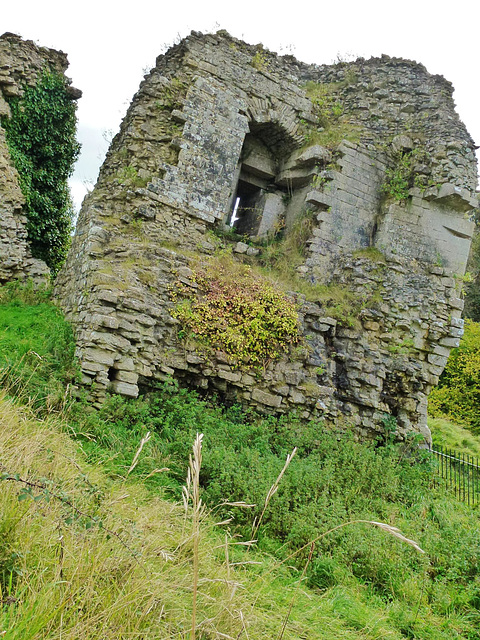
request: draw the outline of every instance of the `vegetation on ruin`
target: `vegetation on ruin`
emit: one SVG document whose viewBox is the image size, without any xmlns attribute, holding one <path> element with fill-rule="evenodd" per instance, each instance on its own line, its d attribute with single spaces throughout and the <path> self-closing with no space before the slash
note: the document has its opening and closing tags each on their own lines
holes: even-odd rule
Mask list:
<svg viewBox="0 0 480 640">
<path fill-rule="evenodd" d="M 316 222 L 313 210 L 307 210 L 296 218 L 293 224 L 289 229 L 285 230 L 284 223 L 280 223 L 267 240 L 260 244 L 261 251 L 258 260 L 259 264 L 263 267 L 265 275 L 274 277 L 283 282 L 293 290 L 301 283 L 296 269 L 303 264 L 307 254 L 307 243 L 311 239 Z M 298 291 L 304 293 L 300 287 Z"/>
<path fill-rule="evenodd" d="M 148 177 L 140 176 L 138 172 L 137 168 L 132 165 L 128 165 L 119 169 L 116 174 L 116 178 L 118 181 L 118 183 L 130 188 L 146 187 L 151 178 Z"/>
<path fill-rule="evenodd" d="M 359 444 L 347 431 L 330 431 L 320 422 L 302 423 L 296 416 L 264 417 L 238 407 L 222 408 L 216 398 L 203 398 L 170 381 L 135 402 L 112 396 L 99 411 L 69 392 L 75 371 L 72 334 L 56 309 L 48 301 L 48 291 L 39 296 L 30 289 L 11 285 L 0 292 L 0 367 L 4 391 L 0 399 L 0 528 L 0 631 L 10 640 L 101 638 L 190 638 L 195 590 L 195 638 L 316 638 L 326 640 L 421 638 L 425 640 L 479 639 L 480 557 L 478 512 L 458 502 L 446 489 L 434 484 L 430 456 L 394 444 L 394 432 L 374 443 Z M 191 483 L 186 508 L 180 502 L 193 443 L 198 432 L 204 433 L 199 488 L 205 509 L 194 516 Z M 356 523 L 331 532 L 334 527 L 356 520 L 369 520 L 395 526 L 421 546 L 424 554 L 370 524 Z M 442 420 L 437 437 L 455 439 L 473 452 L 479 441 Z M 296 452 L 280 481 L 276 481 L 295 446 Z M 198 566 L 198 582 L 194 588 L 194 557 Z M 62 385 L 63 401 L 53 401 Z M 52 338 L 64 335 L 60 345 Z"/>
<path fill-rule="evenodd" d="M 376 292 L 366 285 L 361 292 L 355 291 L 346 284 L 333 282 L 328 284 L 313 283 L 309 279 L 302 277 L 298 270 L 305 262 L 307 256 L 308 242 L 311 238 L 315 222 L 315 213 L 309 210 L 297 218 L 291 228 L 284 235 L 282 230 L 262 245 L 260 256 L 253 261 L 261 266 L 260 273 L 288 291 L 294 291 L 304 296 L 306 300 L 319 304 L 322 308 L 325 315 L 336 319 L 339 323 L 349 327 L 359 326 L 359 314 L 362 309 L 377 304 L 380 300 L 381 291 L 377 288 Z M 373 248 L 355 252 L 353 258 L 366 259 L 377 264 L 380 269 L 385 259 L 379 250 Z"/>
<path fill-rule="evenodd" d="M 45 71 L 35 86 L 24 88 L 23 96 L 9 98 L 11 118 L 3 117 L 2 121 L 13 163 L 19 174 L 21 188 L 25 201 L 28 237 L 33 256 L 44 260 L 55 274 L 65 259 L 70 242 L 70 234 L 72 227 L 73 210 L 67 181 L 72 172 L 80 147 L 76 140 L 76 105 L 67 92 L 66 81 L 62 75 Z"/>
<path fill-rule="evenodd" d="M 268 67 L 268 59 L 266 53 L 262 49 L 258 49 L 251 59 L 250 63 L 252 67 L 259 71 L 265 71 Z"/>
<path fill-rule="evenodd" d="M 249 266 L 236 262 L 227 255 L 215 258 L 196 269 L 192 276 L 195 289 L 181 284 L 174 290 L 179 292 L 182 298 L 171 314 L 181 322 L 183 337 L 191 337 L 198 342 L 225 353 L 231 363 L 236 367 L 260 368 L 277 359 L 299 341 L 297 305 L 267 279 L 257 276 Z"/>
<path fill-rule="evenodd" d="M 351 123 L 344 115 L 344 107 L 336 92 L 344 85 L 340 83 L 319 83 L 311 81 L 304 86 L 307 97 L 312 101 L 312 112 L 315 123 L 302 122 L 304 141 L 304 148 L 317 144 L 330 149 L 336 148 L 343 140 L 358 141 L 360 136 L 360 129 Z"/>
<path fill-rule="evenodd" d="M 352 257 L 355 258 L 366 258 L 376 263 L 381 264 L 386 264 L 386 258 L 384 253 L 374 246 L 370 246 L 365 248 L 359 249 L 353 252 Z"/>
<path fill-rule="evenodd" d="M 174 109 L 182 109 L 183 105 L 183 101 L 186 95 L 188 87 L 187 83 L 179 78 L 174 77 L 169 80 L 169 83 L 163 86 L 161 97 L 157 100 L 156 105 L 159 110 L 165 110 L 171 113 Z"/>
<path fill-rule="evenodd" d="M 394 166 L 385 170 L 386 181 L 383 186 L 383 190 L 386 196 L 398 202 L 404 201 L 408 199 L 410 195 L 409 191 L 413 186 L 424 190 L 428 185 L 428 181 L 425 175 L 418 173 L 416 169 L 419 164 L 426 162 L 427 155 L 425 151 L 419 148 L 416 148 L 410 151 L 396 153 Z"/>
<path fill-rule="evenodd" d="M 344 109 L 340 100 L 334 95 L 335 85 L 311 81 L 306 84 L 305 88 L 306 94 L 310 99 L 313 105 L 313 111 L 318 123 L 319 127 L 327 127 L 339 121 L 340 117 L 343 115 Z"/>
<path fill-rule="evenodd" d="M 229 251 L 234 243 L 241 241 L 252 244 L 261 251 L 254 257 L 244 256 L 238 260 L 228 260 L 224 266 L 225 272 L 230 271 L 233 279 L 237 269 L 241 269 L 242 259 L 249 265 L 258 278 L 291 296 L 320 304 L 325 315 L 336 319 L 340 324 L 350 327 L 360 327 L 359 313 L 364 308 L 378 304 L 381 300 L 381 288 L 364 287 L 362 292 L 355 291 L 345 283 L 317 284 L 302 276 L 298 270 L 306 262 L 308 243 L 312 236 L 312 231 L 315 225 L 315 212 L 306 210 L 285 233 L 283 220 L 278 225 L 274 232 L 266 240 L 255 243 L 248 238 L 240 235 L 233 228 L 225 230 L 216 230 L 212 240 L 223 252 Z M 378 264 L 378 268 L 382 268 L 384 261 L 383 253 L 373 248 L 355 252 L 354 257 Z"/>
</svg>

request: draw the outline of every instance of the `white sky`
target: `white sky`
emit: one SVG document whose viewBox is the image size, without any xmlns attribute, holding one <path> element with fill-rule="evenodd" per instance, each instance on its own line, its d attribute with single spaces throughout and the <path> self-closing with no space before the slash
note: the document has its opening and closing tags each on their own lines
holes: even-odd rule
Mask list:
<svg viewBox="0 0 480 640">
<path fill-rule="evenodd" d="M 153 66 L 157 55 L 164 52 L 168 45 L 192 31 L 215 31 L 221 28 L 252 44 L 262 42 L 265 47 L 278 53 L 291 53 L 304 62 L 321 64 L 333 62 L 339 54 L 342 58 L 379 56 L 383 53 L 422 62 L 429 72 L 445 76 L 455 87 L 454 97 L 459 114 L 476 143 L 480 146 L 480 2 L 476 0 L 458 0 L 453 3 L 440 0 L 346 0 L 340 1 L 305 0 L 297 4 L 291 2 L 212 0 L 144 0 L 122 3 L 118 0 L 85 0 L 74 3 L 68 0 L 21 0 L 16 3 L 4 2 L 0 14 L 0 33 L 11 31 L 42 45 L 65 51 L 71 63 L 67 73 L 83 94 L 78 110 L 79 138 L 83 148 L 71 185 L 77 207 L 86 191 L 95 181 L 112 133 L 116 133 L 122 118 L 146 70 Z"/>
</svg>

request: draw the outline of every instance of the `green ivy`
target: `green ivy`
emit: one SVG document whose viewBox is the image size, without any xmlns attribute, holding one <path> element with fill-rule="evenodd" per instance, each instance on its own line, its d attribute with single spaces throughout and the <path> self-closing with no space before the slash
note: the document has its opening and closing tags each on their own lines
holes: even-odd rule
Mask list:
<svg viewBox="0 0 480 640">
<path fill-rule="evenodd" d="M 79 154 L 80 146 L 76 140 L 76 105 L 67 92 L 66 82 L 62 75 L 46 71 L 34 87 L 25 87 L 23 96 L 9 99 L 11 117 L 2 119 L 12 160 L 20 176 L 20 185 L 26 202 L 25 207 L 28 237 L 33 256 L 44 260 L 55 275 L 65 258 L 69 247 L 73 210 L 67 181 L 73 170 L 73 165 Z"/>
</svg>

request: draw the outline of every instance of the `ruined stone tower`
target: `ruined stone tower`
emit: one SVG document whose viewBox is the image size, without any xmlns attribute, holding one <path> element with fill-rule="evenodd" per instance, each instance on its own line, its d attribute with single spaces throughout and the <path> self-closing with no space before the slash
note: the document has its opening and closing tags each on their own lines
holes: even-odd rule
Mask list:
<svg viewBox="0 0 480 640">
<path fill-rule="evenodd" d="M 306 65 L 289 56 L 281 57 L 220 32 L 214 35 L 192 34 L 160 58 L 143 81 L 112 144 L 93 192 L 85 199 L 68 259 L 57 281 L 56 296 L 75 327 L 83 383 L 100 402 L 108 390 L 132 397 L 170 376 L 271 413 L 299 412 L 305 419 L 320 416 L 352 426 L 364 438 L 379 432 L 389 414 L 396 418 L 401 436 L 417 431 L 429 438 L 426 422 L 427 396 L 462 333 L 460 281 L 465 269 L 473 228 L 472 215 L 475 207 L 476 167 L 473 142 L 454 110 L 451 84 L 416 63 L 385 57 L 329 66 Z M 291 266 L 305 294 L 285 286 L 298 308 L 300 340 L 286 353 L 254 370 L 226 355 L 219 344 L 198 344 L 179 322 L 178 299 L 201 297 L 197 274 L 221 248 L 253 268 L 267 263 L 268 248 L 277 243 L 280 251 L 305 219 L 303 257 Z M 280 288 L 282 277 L 272 269 L 271 274 Z M 243 238 L 230 240 L 232 229 Z"/>
</svg>

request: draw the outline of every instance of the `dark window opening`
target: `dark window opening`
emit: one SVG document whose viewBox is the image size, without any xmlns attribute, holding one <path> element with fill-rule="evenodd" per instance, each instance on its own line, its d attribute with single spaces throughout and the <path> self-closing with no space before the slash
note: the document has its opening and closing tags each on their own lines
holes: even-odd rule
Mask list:
<svg viewBox="0 0 480 640">
<path fill-rule="evenodd" d="M 117 379 L 116 378 L 118 371 L 116 368 L 112 367 L 111 366 L 108 370 L 107 374 L 108 378 L 109 381 L 113 381 Z"/>
<path fill-rule="evenodd" d="M 258 229 L 263 214 L 264 198 L 264 190 L 258 186 L 239 179 L 236 195 L 234 199 L 234 205 L 230 221 L 230 226 L 234 228 L 239 234 L 246 235 L 255 235 Z"/>
</svg>

